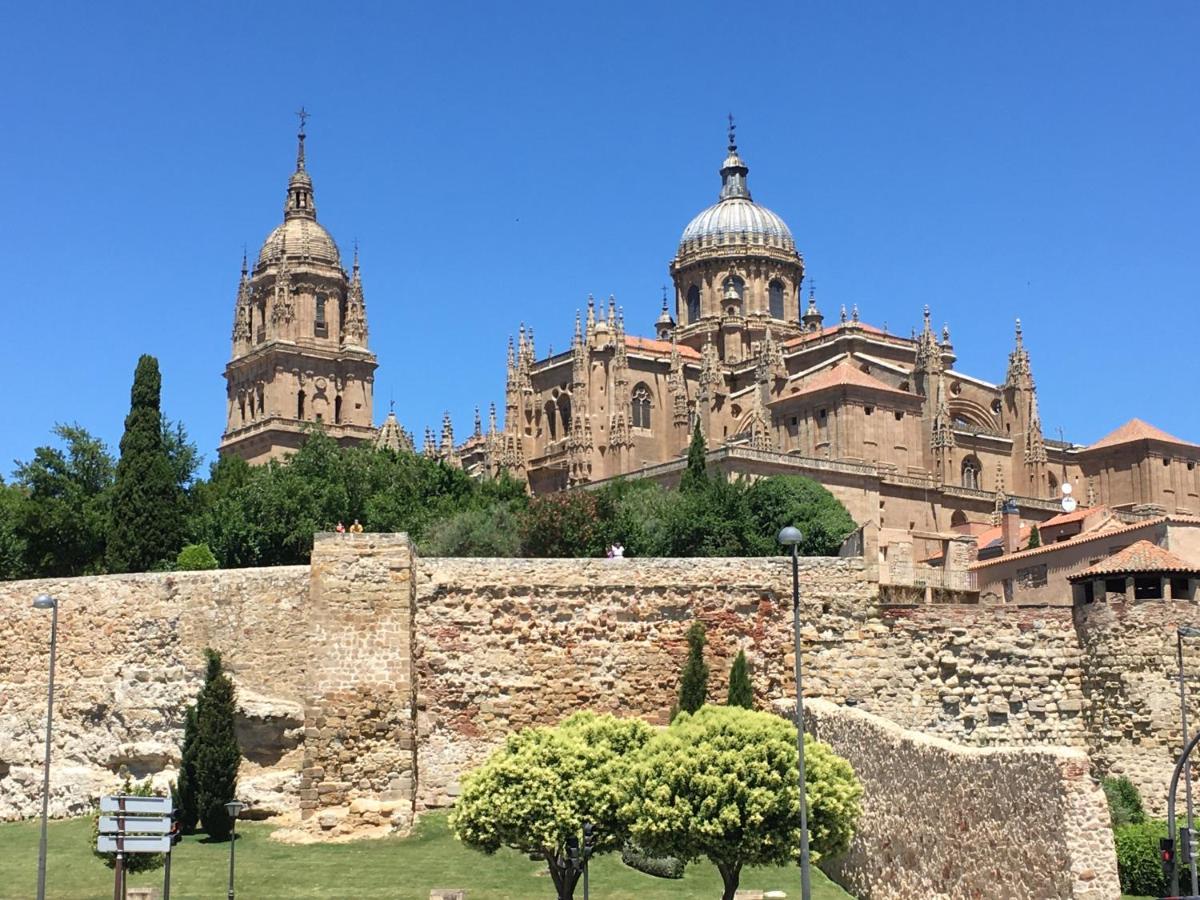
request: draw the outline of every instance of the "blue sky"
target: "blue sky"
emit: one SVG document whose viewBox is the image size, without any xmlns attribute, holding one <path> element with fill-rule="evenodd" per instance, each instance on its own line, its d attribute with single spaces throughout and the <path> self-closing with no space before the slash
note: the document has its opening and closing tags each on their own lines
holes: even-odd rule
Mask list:
<svg viewBox="0 0 1200 900">
<path fill-rule="evenodd" d="M 460 437 L 470 431 L 474 405 L 503 400 L 505 341 L 522 320 L 535 328 L 539 352 L 568 346 L 575 308 L 615 293 L 632 332 L 650 333 L 679 234 L 693 215 L 716 199 L 726 113 L 733 111 L 754 197 L 789 222 L 827 315 L 856 302 L 867 321 L 906 333 L 929 303 L 935 323 L 949 322 L 963 372 L 1000 381 L 1017 315 L 1024 320 L 1047 431 L 1089 443 L 1134 415 L 1198 442 L 1196 307 L 1200 282 L 1200 53 L 1200 3 L 874 3 L 334 4 L 10 4 L 1 36 L 0 267 L 6 276 L 0 473 L 46 440 L 55 421 L 77 421 L 117 446 L 137 355 L 153 352 L 163 365 L 165 413 L 182 421 L 211 459 L 224 423 L 224 379 L 242 245 L 252 254 L 281 216 L 299 105 L 310 109 L 308 155 L 320 216 L 347 255 L 359 240 L 377 376 L 377 420 L 393 395 L 400 420 L 418 435 L 449 409 Z"/>
</svg>

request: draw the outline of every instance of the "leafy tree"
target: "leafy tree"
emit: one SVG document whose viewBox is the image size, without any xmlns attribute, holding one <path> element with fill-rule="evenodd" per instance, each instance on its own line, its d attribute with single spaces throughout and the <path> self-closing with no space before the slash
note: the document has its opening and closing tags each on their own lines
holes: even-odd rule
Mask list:
<svg viewBox="0 0 1200 900">
<path fill-rule="evenodd" d="M 131 393 L 131 408 L 126 420 L 112 498 L 112 522 L 108 537 L 106 557 L 110 572 L 146 571 L 165 560 L 173 559 L 183 542 L 184 522 L 183 496 L 177 481 L 178 470 L 173 466 L 163 439 L 163 423 L 160 411 L 161 378 L 156 358 L 144 354 L 138 361 Z"/>
<path fill-rule="evenodd" d="M 731 557 L 748 555 L 749 550 L 747 542 L 752 530 L 747 507 L 745 486 L 741 480 L 731 482 L 721 478 L 711 478 L 701 485 L 675 493 L 667 509 L 666 544 L 663 555 L 675 557 Z"/>
<path fill-rule="evenodd" d="M 810 478 L 791 475 L 782 475 L 759 479 L 746 489 L 745 499 L 748 510 L 748 552 L 753 555 L 774 555 L 791 552 L 777 542 L 778 531 L 789 524 L 798 527 L 805 537 L 799 548 L 802 554 L 813 556 L 832 556 L 837 554 L 845 537 L 855 530 L 856 525 L 843 505 L 824 487 Z"/>
<path fill-rule="evenodd" d="M 420 544 L 420 553 L 427 556 L 462 557 L 516 557 L 520 549 L 520 537 L 517 513 L 512 503 L 498 503 L 490 507 L 461 510 L 431 524 Z"/>
<path fill-rule="evenodd" d="M 210 570 L 218 568 L 218 562 L 207 544 L 189 544 L 182 548 L 177 556 L 175 563 L 175 568 L 181 571 L 204 570 Z"/>
<path fill-rule="evenodd" d="M 1031 529 L 1028 544 L 1026 549 L 1033 549 L 1041 546 L 1042 543 L 1040 533 L 1038 526 L 1034 524 Z"/>
<path fill-rule="evenodd" d="M 603 534 L 601 545 L 606 547 L 619 542 L 625 549 L 625 556 L 650 557 L 666 555 L 670 541 L 667 533 L 670 506 L 677 494 L 649 479 L 628 479 L 618 478 L 596 491 Z"/>
<path fill-rule="evenodd" d="M 177 781 L 174 790 L 174 804 L 181 830 L 185 833 L 190 834 L 195 832 L 199 821 L 199 813 L 197 791 L 196 758 L 198 748 L 197 737 L 197 707 L 194 703 L 186 711 L 180 764 Z"/>
<path fill-rule="evenodd" d="M 604 553 L 604 535 L 600 513 L 600 500 L 595 492 L 583 490 L 562 492 L 538 496 L 530 501 L 521 525 L 521 556 L 551 558 L 557 557 L 600 556 Z"/>
<path fill-rule="evenodd" d="M 743 650 L 740 650 L 730 670 L 727 705 L 750 709 L 754 709 L 754 695 L 749 673 L 749 667 Z"/>
<path fill-rule="evenodd" d="M 706 444 L 701 429 L 700 419 L 697 417 L 688 451 L 687 466 L 681 478 L 679 491 L 686 492 L 702 488 L 708 481 L 706 466 Z"/>
<path fill-rule="evenodd" d="M 687 659 L 681 675 L 677 707 L 678 712 L 694 713 L 707 702 L 707 685 L 709 670 L 704 660 L 703 653 L 707 641 L 704 623 L 696 619 L 688 630 L 687 639 L 689 650 Z"/>
<path fill-rule="evenodd" d="M 7 485 L 0 477 L 0 581 L 21 578 L 26 574 L 25 559 L 27 548 L 25 539 L 19 530 L 18 519 L 21 507 L 27 497 L 24 490 L 15 485 Z"/>
<path fill-rule="evenodd" d="M 1167 824 L 1160 820 L 1149 820 L 1139 823 L 1130 823 L 1114 828 L 1114 841 L 1117 859 L 1120 886 L 1123 895 L 1161 897 L 1168 892 L 1169 886 L 1163 870 L 1159 847 L 1160 840 L 1168 836 Z M 1181 884 L 1186 881 L 1182 874 L 1190 871 L 1181 862 Z"/>
<path fill-rule="evenodd" d="M 124 856 L 123 868 L 126 873 L 140 873 L 152 871 L 163 866 L 165 859 L 164 854 L 129 853 Z M 134 782 L 126 771 L 119 792 L 127 796 L 150 797 L 161 796 L 154 788 L 148 776 L 142 783 Z M 116 867 L 116 853 L 102 853 L 96 849 L 99 835 L 100 814 L 98 810 L 93 816 L 90 845 L 93 855 L 101 860 L 110 870 Z"/>
<path fill-rule="evenodd" d="M 195 784 L 197 808 L 204 831 L 213 839 L 222 840 L 229 836 L 233 822 L 223 804 L 235 798 L 240 752 L 233 729 L 236 705 L 234 685 L 228 675 L 224 673 L 220 653 L 206 648 L 207 668 L 205 682 L 196 705 L 195 756 Z"/>
<path fill-rule="evenodd" d="M 75 576 L 103 572 L 108 518 L 109 495 L 113 485 L 114 463 L 104 443 L 79 426 L 57 424 L 53 433 L 65 444 L 65 448 L 43 446 L 36 448 L 32 461 L 18 464 L 14 472 L 16 485 L 24 496 L 16 509 L 16 534 L 24 542 L 25 574 L 37 577 Z"/>
<path fill-rule="evenodd" d="M 585 821 L 594 824 L 596 854 L 620 849 L 628 836 L 619 812 L 628 799 L 626 771 L 637 752 L 649 741 L 653 731 L 642 721 L 583 712 L 573 715 L 556 728 L 527 728 L 512 735 L 482 766 L 463 779 L 462 792 L 449 821 L 453 832 L 467 845 L 490 855 L 503 846 L 544 857 L 559 897 L 572 897 L 577 877 L 568 870 L 567 838 L 580 836 Z"/>
<path fill-rule="evenodd" d="M 743 866 L 794 864 L 800 850 L 800 794 L 796 782 L 797 761 L 796 728 L 776 715 L 732 707 L 706 706 L 693 714 L 684 714 L 647 744 L 627 774 L 627 789 L 631 798 L 622 811 L 634 843 L 650 853 L 673 856 L 689 862 L 705 856 L 718 868 L 724 883 L 723 900 L 733 900 Z M 847 850 L 859 814 L 862 789 L 849 764 L 826 745 L 805 735 L 806 791 L 808 795 L 810 842 L 813 858 L 836 855 Z"/>
</svg>

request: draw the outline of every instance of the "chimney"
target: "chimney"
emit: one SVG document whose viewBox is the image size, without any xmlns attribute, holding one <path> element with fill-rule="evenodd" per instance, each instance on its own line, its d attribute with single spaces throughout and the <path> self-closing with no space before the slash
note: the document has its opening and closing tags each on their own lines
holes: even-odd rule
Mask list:
<svg viewBox="0 0 1200 900">
<path fill-rule="evenodd" d="M 1020 518 L 1018 505 L 1010 498 L 1004 504 L 1001 511 L 1001 529 L 1003 550 L 1004 554 L 1010 554 L 1020 550 Z"/>
</svg>

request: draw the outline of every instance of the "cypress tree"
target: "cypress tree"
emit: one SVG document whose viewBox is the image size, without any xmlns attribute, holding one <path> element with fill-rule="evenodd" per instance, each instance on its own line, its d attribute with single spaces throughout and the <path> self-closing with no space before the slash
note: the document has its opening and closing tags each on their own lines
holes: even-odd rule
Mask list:
<svg viewBox="0 0 1200 900">
<path fill-rule="evenodd" d="M 197 713 L 196 705 L 191 705 L 186 712 L 180 767 L 178 777 L 173 792 L 175 809 L 182 833 L 190 834 L 195 832 L 199 817 L 196 787 L 196 756 L 197 746 L 196 735 Z"/>
<path fill-rule="evenodd" d="M 680 491 L 690 491 L 700 489 L 707 485 L 708 479 L 706 469 L 706 443 L 701 430 L 699 417 L 696 419 L 688 452 L 687 467 L 681 478 Z"/>
<path fill-rule="evenodd" d="M 1036 524 L 1032 526 L 1027 547 L 1026 549 L 1032 549 L 1041 546 L 1041 541 L 1040 532 Z"/>
<path fill-rule="evenodd" d="M 183 541 L 184 521 L 182 495 L 164 442 L 160 406 L 161 380 L 157 359 L 144 354 L 138 361 L 131 392 L 131 407 L 125 423 L 112 498 L 111 518 L 106 557 L 108 569 L 114 572 L 145 571 L 166 560 L 173 560 Z"/>
<path fill-rule="evenodd" d="M 221 840 L 228 837 L 232 828 L 232 821 L 223 804 L 235 798 L 240 752 L 234 731 L 235 691 L 232 681 L 223 671 L 220 653 L 206 648 L 207 668 L 205 685 L 197 702 L 195 776 L 197 809 L 203 829 L 212 839 Z"/>
<path fill-rule="evenodd" d="M 692 625 L 687 634 L 689 649 L 688 657 L 683 670 L 679 690 L 678 711 L 694 713 L 707 702 L 707 683 L 709 671 L 703 657 L 703 651 L 707 641 L 705 625 L 697 619 Z"/>
<path fill-rule="evenodd" d="M 750 678 L 748 664 L 744 650 L 740 650 L 730 670 L 727 705 L 750 709 L 754 708 L 753 690 Z"/>
</svg>

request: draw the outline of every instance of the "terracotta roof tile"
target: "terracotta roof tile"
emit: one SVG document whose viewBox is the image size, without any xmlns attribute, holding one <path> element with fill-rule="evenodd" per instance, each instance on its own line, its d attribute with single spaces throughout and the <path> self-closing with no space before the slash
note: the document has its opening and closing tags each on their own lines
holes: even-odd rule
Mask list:
<svg viewBox="0 0 1200 900">
<path fill-rule="evenodd" d="M 1196 445 L 1173 436 L 1142 420 L 1134 418 L 1124 424 L 1098 441 L 1090 445 L 1085 449 L 1090 450 L 1130 443 L 1142 440 L 1154 440 L 1186 446 L 1195 447 Z"/>
<path fill-rule="evenodd" d="M 1039 528 L 1044 528 L 1050 526 L 1058 526 L 1084 520 L 1087 516 L 1104 511 L 1105 507 L 1097 507 L 1085 508 L 1081 507 L 1070 513 L 1061 513 L 1043 522 L 1039 523 Z"/>
<path fill-rule="evenodd" d="M 1200 574 L 1200 567 L 1192 565 L 1165 549 L 1147 540 L 1140 540 L 1083 571 L 1068 577 L 1072 581 L 1081 581 L 1110 575 L 1140 573 L 1167 573 Z"/>
<path fill-rule="evenodd" d="M 627 348 L 633 350 L 640 350 L 655 353 L 670 354 L 672 342 L 627 335 L 625 339 Z M 689 359 L 700 359 L 701 353 L 688 345 L 678 344 L 678 350 L 681 357 Z"/>
<path fill-rule="evenodd" d="M 1064 548 L 1102 539 L 1106 540 L 1110 538 L 1162 523 L 1190 525 L 1200 525 L 1200 518 L 1181 515 L 1170 515 L 1145 519 L 1121 527 L 1091 531 L 1065 540 L 1042 545 L 1036 548 L 979 561 L 970 565 L 969 569 L 973 570 L 1058 550 Z"/>
<path fill-rule="evenodd" d="M 785 395 L 783 399 L 796 394 L 812 393 L 836 387 L 849 386 L 866 388 L 912 398 L 912 395 L 891 386 L 863 372 L 857 367 L 844 360 L 833 366 L 826 368 L 810 376 L 801 383 L 799 390 Z"/>
</svg>

